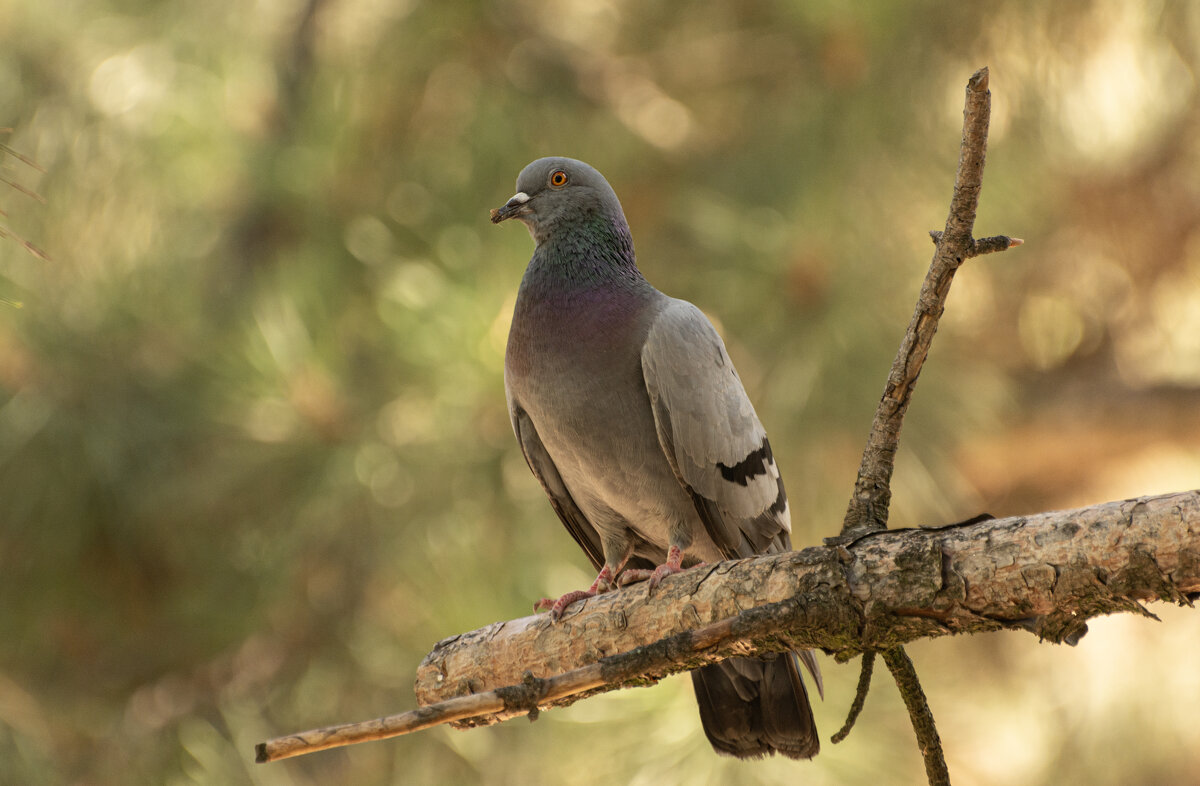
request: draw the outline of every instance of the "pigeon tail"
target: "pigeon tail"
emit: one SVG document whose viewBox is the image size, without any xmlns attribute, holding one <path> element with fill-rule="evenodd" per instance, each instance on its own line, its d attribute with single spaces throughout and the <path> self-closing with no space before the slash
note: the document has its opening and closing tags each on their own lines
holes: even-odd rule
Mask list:
<svg viewBox="0 0 1200 786">
<path fill-rule="evenodd" d="M 818 753 L 820 744 L 807 692 L 799 672 L 797 654 L 789 653 L 765 659 L 734 658 L 691 672 L 703 729 L 716 752 L 744 759 L 757 759 L 777 753 L 795 759 L 810 759 Z"/>
</svg>

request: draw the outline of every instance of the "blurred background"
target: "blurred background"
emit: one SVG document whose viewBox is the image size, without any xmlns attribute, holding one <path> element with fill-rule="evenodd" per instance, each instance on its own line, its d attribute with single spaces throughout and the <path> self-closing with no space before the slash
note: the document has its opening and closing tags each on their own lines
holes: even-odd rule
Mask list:
<svg viewBox="0 0 1200 786">
<path fill-rule="evenodd" d="M 950 202 L 966 79 L 990 65 L 994 113 L 977 233 L 1022 236 L 1025 247 L 972 261 L 961 271 L 902 435 L 892 525 L 937 525 L 986 511 L 1003 516 L 1200 487 L 1200 4 L 1130 0 L 963 3 L 637 2 L 633 0 L 213 0 L 53 0 L 7 4 L 0 23 L 0 138 L 29 161 L 5 154 L 0 189 L 0 719 L 0 784 L 923 783 L 922 764 L 895 688 L 881 672 L 854 734 L 810 763 L 741 763 L 711 754 L 685 677 L 470 733 L 445 728 L 270 765 L 252 764 L 253 743 L 284 733 L 412 709 L 414 668 L 439 638 L 529 613 L 532 600 L 587 585 L 590 570 L 523 463 L 505 413 L 501 362 L 514 295 L 532 244 L 522 227 L 487 223 L 527 161 L 550 153 L 582 158 L 602 169 L 622 198 L 648 279 L 702 306 L 720 327 L 771 437 L 791 495 L 796 545 L 815 544 L 839 528 L 871 416 Z M 923 642 L 910 647 L 937 717 L 956 784 L 1200 783 L 1200 622 L 1194 612 L 1157 605 L 1163 624 L 1128 616 L 1099 620 L 1075 649 L 1013 633 Z M 827 698 L 815 708 L 826 738 L 842 723 L 859 670 L 825 659 Z"/>
</svg>

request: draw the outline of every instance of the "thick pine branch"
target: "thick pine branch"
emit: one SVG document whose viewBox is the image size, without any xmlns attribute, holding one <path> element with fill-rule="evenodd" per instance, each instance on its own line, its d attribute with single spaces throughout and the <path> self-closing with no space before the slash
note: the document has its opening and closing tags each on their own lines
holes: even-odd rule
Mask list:
<svg viewBox="0 0 1200 786">
<path fill-rule="evenodd" d="M 401 734 L 431 725 L 415 721 L 448 709 L 441 702 L 501 689 L 471 717 L 452 712 L 443 719 L 461 726 L 487 725 L 535 709 L 564 705 L 591 694 L 627 686 L 652 684 L 665 676 L 730 656 L 797 648 L 821 648 L 843 660 L 868 650 L 889 650 L 910 641 L 950 634 L 1020 628 L 1055 642 L 1078 640 L 1092 616 L 1124 611 L 1149 614 L 1141 604 L 1152 599 L 1187 604 L 1200 592 L 1200 490 L 1062 511 L 937 528 L 875 531 L 848 543 L 709 565 L 666 578 L 651 597 L 642 584 L 574 604 L 560 624 L 551 624 L 546 614 L 499 623 L 440 642 L 418 669 L 416 692 L 423 709 L 376 721 L 284 737 L 259 746 L 262 761 L 329 747 Z"/>
</svg>

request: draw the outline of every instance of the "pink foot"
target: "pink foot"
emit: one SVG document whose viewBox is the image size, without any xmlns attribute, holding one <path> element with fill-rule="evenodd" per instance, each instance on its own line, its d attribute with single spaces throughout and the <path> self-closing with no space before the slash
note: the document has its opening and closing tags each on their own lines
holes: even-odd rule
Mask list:
<svg viewBox="0 0 1200 786">
<path fill-rule="evenodd" d="M 652 570 L 638 569 L 627 570 L 622 573 L 619 580 L 619 585 L 623 587 L 639 581 L 648 580 L 648 592 L 652 592 L 665 577 L 682 571 L 682 550 L 675 546 L 670 546 L 666 561 Z"/>
<path fill-rule="evenodd" d="M 573 591 L 565 594 L 557 599 L 543 598 L 537 601 L 534 606 L 535 612 L 549 609 L 552 620 L 556 622 L 560 621 L 567 607 L 576 601 L 597 596 L 598 592 L 590 590 Z"/>
<path fill-rule="evenodd" d="M 613 573 L 606 564 L 601 570 L 596 579 L 588 590 L 580 590 L 567 593 L 557 599 L 541 598 L 534 605 L 534 611 L 549 609 L 551 618 L 554 622 L 560 621 L 567 607 L 579 600 L 592 597 L 612 587 Z"/>
</svg>

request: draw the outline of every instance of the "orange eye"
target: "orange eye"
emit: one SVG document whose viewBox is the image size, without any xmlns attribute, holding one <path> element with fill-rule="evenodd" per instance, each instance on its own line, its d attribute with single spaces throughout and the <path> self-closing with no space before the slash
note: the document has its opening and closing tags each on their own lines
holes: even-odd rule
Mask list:
<svg viewBox="0 0 1200 786">
<path fill-rule="evenodd" d="M 568 180 L 568 176 L 566 172 L 562 170 L 556 170 L 551 175 L 549 181 L 550 185 L 554 187 L 561 187 L 567 184 Z"/>
</svg>

